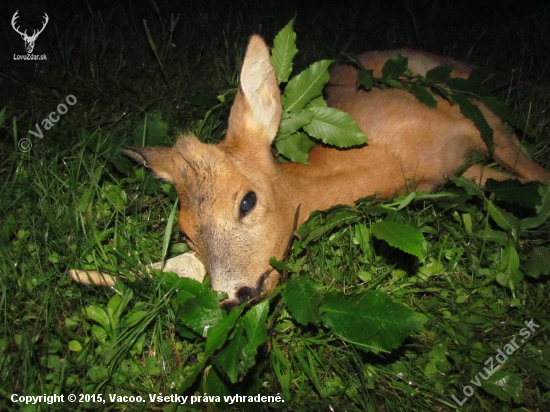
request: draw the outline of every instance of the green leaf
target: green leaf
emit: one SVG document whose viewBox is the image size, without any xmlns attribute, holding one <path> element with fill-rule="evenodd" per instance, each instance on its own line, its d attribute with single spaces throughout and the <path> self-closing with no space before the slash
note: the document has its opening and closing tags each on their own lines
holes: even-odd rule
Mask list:
<svg viewBox="0 0 550 412">
<path fill-rule="evenodd" d="M 522 273 L 519 270 L 519 265 L 520 263 L 518 254 L 516 248 L 510 241 L 504 250 L 503 255 L 502 261 L 500 267 L 501 270 L 504 275 L 504 278 L 497 277 L 497 281 L 504 286 L 510 287 L 510 289 L 514 290 L 522 279 L 523 277 Z M 504 284 L 501 282 L 505 280 Z"/>
<path fill-rule="evenodd" d="M 486 96 L 490 96 L 490 92 L 480 83 L 472 81 L 468 79 L 458 78 L 450 78 L 445 82 L 447 87 L 451 89 L 456 92 L 466 93 L 467 94 L 476 97 Z"/>
<path fill-rule="evenodd" d="M 382 75 L 383 79 L 396 79 L 403 75 L 407 71 L 408 67 L 408 57 L 399 54 L 394 56 L 387 60 L 382 69 Z"/>
<path fill-rule="evenodd" d="M 372 252 L 372 248 L 370 242 L 370 234 L 368 229 L 365 224 L 361 223 L 357 223 L 354 228 L 355 239 L 356 239 L 363 253 L 367 255 Z"/>
<path fill-rule="evenodd" d="M 495 114 L 503 120 L 511 124 L 511 125 L 524 131 L 528 134 L 531 135 L 535 134 L 535 131 L 527 124 L 525 119 L 519 114 L 495 97 L 490 95 L 486 95 L 481 97 L 481 101 Z"/>
<path fill-rule="evenodd" d="M 541 203 L 541 197 L 539 194 L 540 183 L 534 182 L 523 183 L 515 179 L 511 179 L 503 181 L 499 181 L 492 179 L 488 179 L 486 183 L 486 188 L 489 192 L 494 193 L 497 200 L 512 203 L 531 208 L 534 208 Z"/>
<path fill-rule="evenodd" d="M 486 143 L 491 153 L 494 151 L 495 146 L 493 138 L 493 130 L 487 122 L 485 118 L 479 108 L 462 95 L 456 94 L 452 96 L 454 100 L 459 105 L 461 113 L 467 118 L 473 121 L 475 125 L 479 130 L 485 143 Z"/>
<path fill-rule="evenodd" d="M 90 378 L 94 383 L 103 382 L 107 381 L 109 377 L 109 372 L 108 368 L 104 365 L 93 365 L 88 371 L 88 375 Z"/>
<path fill-rule="evenodd" d="M 80 342 L 76 340 L 71 340 L 68 345 L 69 350 L 73 351 L 74 352 L 80 352 L 83 348 Z"/>
<path fill-rule="evenodd" d="M 342 54 L 345 56 L 359 68 L 359 70 L 369 70 L 367 69 L 366 69 L 361 61 L 359 56 L 357 55 L 356 54 L 343 52 Z"/>
<path fill-rule="evenodd" d="M 526 273 L 530 276 L 538 279 L 541 274 L 546 275 L 550 275 L 550 252 L 547 248 L 541 247 L 537 247 L 532 250 L 528 256 L 525 268 Z"/>
<path fill-rule="evenodd" d="M 374 351 L 390 351 L 398 347 L 402 342 L 412 331 L 421 331 L 423 327 L 419 317 L 409 308 L 401 304 L 394 303 L 386 294 L 378 291 L 370 291 L 353 295 L 347 296 L 340 292 L 332 291 L 325 295 L 320 309 L 322 323 L 343 339 L 354 343 L 365 350 Z"/>
<path fill-rule="evenodd" d="M 154 146 L 162 144 L 166 139 L 169 127 L 167 123 L 163 121 L 161 115 L 157 113 L 147 116 L 138 124 L 134 130 L 134 144 L 141 147 L 147 145 Z"/>
<path fill-rule="evenodd" d="M 239 329 L 236 335 L 231 340 L 219 353 L 217 357 L 217 361 L 221 367 L 221 368 L 227 375 L 232 383 L 236 383 L 238 378 L 239 369 L 242 350 L 246 344 L 246 338 Z"/>
<path fill-rule="evenodd" d="M 148 312 L 144 311 L 138 311 L 126 316 L 121 324 L 124 327 L 132 327 L 136 325 L 146 316 Z"/>
<path fill-rule="evenodd" d="M 450 79 L 452 68 L 451 66 L 437 66 L 427 71 L 426 76 L 425 76 L 427 80 L 429 80 L 433 82 L 443 82 L 443 83 Z"/>
<path fill-rule="evenodd" d="M 497 370 L 486 380 L 482 380 L 481 384 L 484 390 L 505 402 L 509 402 L 513 398 L 515 402 L 521 404 L 525 398 L 522 387 L 522 379 L 516 374 L 510 371 Z"/>
<path fill-rule="evenodd" d="M 296 76 L 291 79 L 286 86 L 284 94 L 282 98 L 283 107 L 285 111 L 297 113 L 301 111 L 310 100 L 321 95 L 324 85 L 329 81 L 330 77 L 328 69 L 333 60 L 323 60 L 313 64 Z"/>
<path fill-rule="evenodd" d="M 266 325 L 266 320 L 269 308 L 269 303 L 267 299 L 257 304 L 244 315 L 241 319 L 247 338 L 247 345 L 243 348 L 242 353 L 240 373 L 244 375 L 256 362 L 257 348 L 268 340 Z"/>
<path fill-rule="evenodd" d="M 245 304 L 235 308 L 230 312 L 228 316 L 223 319 L 217 324 L 208 330 L 205 351 L 208 356 L 212 355 L 214 351 L 222 347 L 225 342 L 226 342 L 228 334 L 233 328 L 236 321 L 242 312 L 245 306 Z"/>
<path fill-rule="evenodd" d="M 318 97 L 311 100 L 305 107 L 305 109 L 308 109 L 314 107 L 327 107 L 327 104 L 322 95 Z M 308 114 L 304 109 L 304 111 L 300 113 L 303 113 Z"/>
<path fill-rule="evenodd" d="M 279 84 L 287 81 L 292 71 L 292 62 L 294 57 L 298 51 L 296 47 L 296 33 L 293 31 L 292 26 L 294 22 L 293 18 L 276 36 L 274 40 L 274 47 L 272 51 L 271 61 L 276 71 Z"/>
<path fill-rule="evenodd" d="M 278 137 L 275 142 L 275 146 L 279 154 L 292 161 L 298 163 L 308 164 L 308 154 L 311 149 L 317 145 L 309 136 L 301 132 L 300 132 Z"/>
<path fill-rule="evenodd" d="M 315 107 L 306 110 L 314 115 L 309 125 L 304 126 L 304 130 L 313 137 L 322 141 L 327 144 L 341 148 L 346 148 L 361 145 L 366 143 L 367 139 L 364 133 L 351 117 L 346 113 L 334 108 L 327 108 Z"/>
<path fill-rule="evenodd" d="M 291 113 L 287 112 L 283 113 L 283 117 L 279 129 L 279 135 L 282 136 L 294 133 L 298 131 L 301 128 L 309 124 L 315 115 L 312 111 L 304 110 L 298 113 Z"/>
<path fill-rule="evenodd" d="M 314 212 L 306 222 L 300 226 L 298 230 L 301 240 L 302 247 L 304 247 L 310 242 L 320 237 L 326 233 L 343 224 L 345 224 L 359 218 L 358 212 L 346 206 L 336 206 L 323 213 L 319 212 Z"/>
<path fill-rule="evenodd" d="M 179 308 L 178 315 L 183 324 L 190 328 L 197 333 L 203 336 L 207 336 L 208 329 L 214 326 L 223 319 L 224 313 L 220 307 L 217 297 L 216 292 L 199 284 L 201 288 L 195 296 L 186 300 Z"/>
<path fill-rule="evenodd" d="M 367 91 L 372 89 L 373 85 L 374 85 L 373 76 L 373 70 L 369 70 L 365 69 L 366 70 L 362 70 L 358 71 L 357 78 L 357 85 L 360 86 L 364 87 Z"/>
<path fill-rule="evenodd" d="M 541 204 L 537 211 L 537 216 L 523 219 L 520 224 L 521 229 L 530 229 L 535 228 L 539 226 L 545 222 L 550 216 L 550 183 L 547 183 L 539 188 L 539 192 L 541 199 Z"/>
<path fill-rule="evenodd" d="M 418 83 L 414 83 L 409 89 L 410 92 L 413 93 L 418 100 L 426 105 L 431 108 L 437 108 L 437 102 L 431 93 Z"/>
<path fill-rule="evenodd" d="M 109 182 L 105 182 L 103 186 L 104 194 L 107 199 L 113 204 L 114 208 L 118 211 L 125 211 L 128 201 L 128 197 L 125 191 L 119 186 L 113 184 Z"/>
<path fill-rule="evenodd" d="M 318 292 L 316 283 L 306 277 L 293 276 L 291 280 L 287 283 L 286 288 L 282 293 L 285 302 L 289 310 L 293 316 L 300 324 L 305 325 L 309 323 L 317 323 L 319 319 L 319 308 L 322 298 L 321 294 Z"/>
<path fill-rule="evenodd" d="M 83 309 L 85 316 L 101 325 L 106 331 L 111 331 L 111 326 L 109 318 L 106 312 L 101 308 L 97 306 L 90 306 Z"/>
<path fill-rule="evenodd" d="M 378 238 L 386 241 L 389 245 L 397 248 L 405 252 L 413 255 L 422 258 L 422 244 L 424 241 L 424 236 L 420 230 L 404 223 L 394 222 L 387 219 L 376 223 L 372 227 L 372 234 Z"/>
<path fill-rule="evenodd" d="M 490 216 L 500 228 L 511 231 L 513 236 L 516 237 L 519 231 L 519 223 L 518 219 L 514 216 L 506 212 L 491 202 L 488 202 L 488 212 Z"/>
</svg>

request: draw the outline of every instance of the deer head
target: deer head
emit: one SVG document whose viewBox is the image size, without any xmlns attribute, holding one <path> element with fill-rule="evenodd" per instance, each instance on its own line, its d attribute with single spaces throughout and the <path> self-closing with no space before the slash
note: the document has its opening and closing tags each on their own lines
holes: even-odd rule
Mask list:
<svg viewBox="0 0 550 412">
<path fill-rule="evenodd" d="M 45 20 L 41 29 L 39 30 L 34 30 L 31 36 L 26 35 L 26 29 L 24 32 L 20 32 L 19 27 L 16 27 L 16 21 L 18 17 L 18 10 L 13 15 L 11 23 L 14 30 L 19 34 L 20 34 L 25 43 L 25 47 L 28 54 L 32 53 L 34 48 L 36 39 L 46 26 L 49 20 L 48 14 L 44 13 Z"/>
<path fill-rule="evenodd" d="M 197 252 L 210 275 L 213 289 L 226 292 L 230 298 L 221 305 L 228 308 L 257 295 L 260 291 L 274 287 L 278 280 L 278 273 L 268 264 L 271 257 L 283 258 L 292 230 L 296 204 L 289 200 L 289 180 L 283 176 L 280 166 L 271 151 L 271 145 L 277 133 L 281 115 L 280 93 L 274 69 L 270 62 L 270 51 L 261 37 L 253 36 L 250 40 L 242 67 L 239 89 L 230 114 L 227 135 L 219 145 L 203 144 L 193 135 L 181 136 L 172 148 L 153 147 L 137 148 L 125 148 L 125 153 L 138 162 L 150 168 L 157 177 L 174 184 L 180 200 L 179 223 L 190 247 Z"/>
</svg>

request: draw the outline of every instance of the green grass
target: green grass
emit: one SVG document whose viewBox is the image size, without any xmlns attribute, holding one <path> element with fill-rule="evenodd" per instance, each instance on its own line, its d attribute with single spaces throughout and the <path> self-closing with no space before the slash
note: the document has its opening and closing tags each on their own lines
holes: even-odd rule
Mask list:
<svg viewBox="0 0 550 412">
<path fill-rule="evenodd" d="M 425 322 L 424 331 L 412 333 L 399 347 L 388 353 L 366 352 L 319 324 L 301 325 L 279 294 L 272 297 L 266 314 L 270 329 L 268 344 L 261 346 L 247 374 L 230 384 L 216 352 L 204 369 L 205 339 L 192 332 L 182 320 L 180 298 L 170 288 L 171 281 L 156 273 L 148 280 L 135 275 L 148 263 L 160 261 L 168 227 L 170 256 L 187 250 L 169 217 L 175 201 L 174 191 L 121 159 L 120 144 L 142 140 L 170 144 L 181 131 L 196 131 L 205 142 L 222 139 L 231 102 L 220 104 L 215 97 L 235 87 L 247 37 L 258 31 L 271 43 L 275 34 L 295 15 L 296 7 L 276 2 L 218 4 L 175 6 L 158 2 L 133 10 L 115 6 L 110 10 L 68 10 L 66 16 L 50 13 L 50 25 L 38 38 L 35 54 L 47 53 L 47 65 L 9 60 L 14 53 L 24 53 L 20 36 L 9 37 L 0 64 L 0 110 L 7 107 L 0 134 L 0 410 L 17 410 L 23 405 L 10 402 L 11 395 L 102 394 L 106 403 L 74 403 L 74 409 L 149 410 L 258 410 L 258 404 L 189 403 L 192 395 L 282 395 L 286 403 L 262 404 L 263 409 L 431 411 L 454 410 L 468 384 L 476 391 L 459 410 L 541 411 L 550 408 L 549 289 L 547 276 L 529 277 L 529 255 L 535 247 L 549 248 L 550 226 L 546 223 L 517 233 L 489 213 L 493 204 L 521 220 L 535 215 L 537 210 L 469 192 L 458 183 L 448 182 L 439 192 L 458 194 L 460 202 L 447 196 L 416 199 L 398 212 L 400 200 L 382 205 L 383 213 L 420 230 L 425 238 L 420 259 L 391 247 L 373 235 L 373 226 L 381 217 L 366 212 L 315 239 L 300 251 L 298 246 L 286 265 L 291 277 L 310 277 L 324 293 L 334 290 L 350 294 L 376 290 L 413 309 Z M 431 1 L 406 7 L 400 2 L 382 2 L 367 9 L 357 2 L 343 8 L 323 3 L 313 9 L 298 9 L 296 24 L 299 51 L 295 73 L 317 59 L 339 57 L 337 51 L 354 35 L 351 51 L 410 46 L 515 71 L 513 81 L 499 96 L 524 116 L 536 132 L 521 139 L 538 162 L 550 169 L 548 49 L 548 8 L 524 9 L 510 5 L 500 10 L 481 4 L 484 13 L 471 11 L 469 2 L 444 11 Z M 485 367 L 484 362 L 517 337 L 530 319 L 541 326 L 480 389 L 470 382 Z M 127 279 L 113 289 L 88 287 L 71 282 L 68 268 L 112 270 Z M 79 100 L 42 139 L 27 134 L 71 93 Z M 149 395 L 174 395 L 197 370 L 199 375 L 184 395 L 190 396 L 186 405 L 149 401 Z M 143 396 L 145 403 L 109 399 L 109 394 Z M 67 404 L 28 406 L 23 410 L 67 410 Z M 31 138 L 32 150 L 23 153 L 16 145 L 24 137 Z M 143 15 L 156 50 L 154 55 L 143 21 Z"/>
</svg>

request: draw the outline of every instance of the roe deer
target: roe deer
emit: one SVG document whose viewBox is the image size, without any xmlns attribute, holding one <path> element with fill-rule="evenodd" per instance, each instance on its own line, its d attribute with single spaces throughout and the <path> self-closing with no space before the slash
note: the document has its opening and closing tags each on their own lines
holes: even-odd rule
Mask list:
<svg viewBox="0 0 550 412">
<path fill-rule="evenodd" d="M 290 162 L 281 163 L 272 155 L 271 147 L 279 127 L 282 109 L 280 92 L 268 47 L 259 35 L 250 38 L 242 68 L 239 89 L 230 113 L 226 138 L 217 145 L 203 144 L 193 135 L 180 136 L 172 148 L 160 147 L 125 148 L 125 153 L 154 172 L 156 176 L 174 184 L 180 201 L 179 224 L 191 249 L 197 253 L 211 277 L 212 288 L 229 294 L 221 306 L 230 308 L 276 285 L 279 275 L 269 262 L 271 257 L 282 258 L 292 234 L 296 209 L 301 204 L 297 223 L 302 224 L 313 210 L 323 210 L 337 204 L 351 204 L 359 198 L 378 193 L 385 198 L 411 190 L 432 191 L 448 176 L 457 172 L 474 152 L 491 155 L 474 122 L 462 116 L 458 107 L 440 99 L 437 108 L 429 108 L 407 91 L 374 89 L 367 92 L 356 87 L 357 71 L 351 66 L 340 66 L 333 73 L 325 94 L 328 105 L 345 111 L 351 115 L 368 137 L 368 144 L 360 149 L 340 150 L 320 145 L 309 152 L 309 165 Z M 550 174 L 525 155 L 500 119 L 480 104 L 476 103 L 493 129 L 496 147 L 492 157 L 522 180 L 549 181 Z M 427 70 L 440 65 L 453 66 L 452 77 L 467 77 L 472 67 L 451 59 L 438 57 L 428 53 L 400 50 L 398 51 L 364 53 L 360 58 L 364 66 L 373 69 L 375 76 L 381 76 L 381 68 L 385 61 L 399 52 L 407 56 L 411 72 L 425 75 Z M 464 175 L 482 185 L 487 178 L 506 179 L 508 174 L 476 165 L 467 169 Z"/>
</svg>

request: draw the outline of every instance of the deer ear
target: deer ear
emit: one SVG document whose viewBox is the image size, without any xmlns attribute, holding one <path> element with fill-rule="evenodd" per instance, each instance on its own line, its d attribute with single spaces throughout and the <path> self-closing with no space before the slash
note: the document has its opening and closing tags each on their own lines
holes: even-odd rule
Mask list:
<svg viewBox="0 0 550 412">
<path fill-rule="evenodd" d="M 228 131 L 226 139 L 228 144 L 236 145 L 242 147 L 241 143 L 254 146 L 270 146 L 277 133 L 281 118 L 281 98 L 275 70 L 271 63 L 269 50 L 263 39 L 259 35 L 254 35 L 250 39 L 245 56 L 241 72 L 239 89 L 229 119 Z"/>
<path fill-rule="evenodd" d="M 173 152 L 172 148 L 164 147 L 143 147 L 139 148 L 133 147 L 123 147 L 123 153 L 137 162 L 137 163 L 150 169 L 157 178 L 164 180 L 170 183 L 174 183 L 174 174 L 176 170 L 173 163 Z"/>
</svg>

